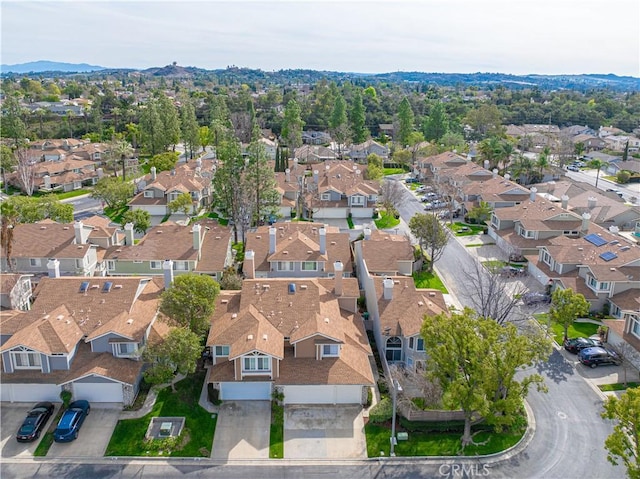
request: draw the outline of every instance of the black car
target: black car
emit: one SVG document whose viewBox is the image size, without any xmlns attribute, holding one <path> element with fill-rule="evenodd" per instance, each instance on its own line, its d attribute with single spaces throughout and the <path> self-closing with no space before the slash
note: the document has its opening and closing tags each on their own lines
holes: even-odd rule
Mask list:
<svg viewBox="0 0 640 479">
<path fill-rule="evenodd" d="M 30 410 L 16 434 L 16 440 L 19 442 L 29 442 L 33 441 L 39 437 L 42 430 L 53 413 L 54 409 L 54 405 L 50 402 L 42 402 L 37 404 Z"/>
<path fill-rule="evenodd" d="M 90 412 L 90 405 L 88 401 L 84 400 L 78 400 L 71 403 L 68 408 L 63 414 L 54 433 L 54 441 L 59 442 L 68 442 L 72 441 L 78 437 L 78 433 L 86 417 Z"/>
<path fill-rule="evenodd" d="M 572 338 L 566 339 L 563 343 L 564 348 L 568 351 L 575 354 L 579 352 L 583 349 L 593 347 L 602 347 L 602 343 L 599 339 L 579 337 L 577 338 Z"/>
<path fill-rule="evenodd" d="M 614 352 L 601 347 L 591 347 L 583 349 L 578 353 L 578 357 L 581 363 L 592 368 L 595 368 L 600 365 L 613 364 L 618 366 L 622 362 L 619 356 Z"/>
</svg>

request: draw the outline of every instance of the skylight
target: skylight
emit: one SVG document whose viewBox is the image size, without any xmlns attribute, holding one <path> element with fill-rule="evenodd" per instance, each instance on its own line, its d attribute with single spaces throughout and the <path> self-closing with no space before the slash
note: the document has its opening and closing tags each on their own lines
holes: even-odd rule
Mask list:
<svg viewBox="0 0 640 479">
<path fill-rule="evenodd" d="M 608 251 L 599 255 L 599 257 L 608 262 L 616 258 L 617 258 L 617 254 L 613 252 Z"/>
<path fill-rule="evenodd" d="M 80 288 L 79 292 L 81 293 L 85 293 L 87 290 L 89 286 L 90 282 L 88 281 L 83 281 L 80 286 Z"/>
<path fill-rule="evenodd" d="M 609 242 L 596 234 L 590 234 L 586 236 L 585 235 L 584 239 L 598 247 L 604 245 L 608 243 Z"/>
<path fill-rule="evenodd" d="M 112 281 L 108 281 L 104 283 L 102 290 L 102 292 L 106 293 L 110 292 L 111 289 L 113 285 L 113 283 Z"/>
</svg>

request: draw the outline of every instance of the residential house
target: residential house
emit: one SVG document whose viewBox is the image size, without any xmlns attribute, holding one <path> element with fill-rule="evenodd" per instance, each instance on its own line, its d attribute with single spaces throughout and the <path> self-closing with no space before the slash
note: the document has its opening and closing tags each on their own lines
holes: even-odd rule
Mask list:
<svg viewBox="0 0 640 479">
<path fill-rule="evenodd" d="M 601 126 L 598 131 L 598 135 L 600 138 L 604 138 L 609 136 L 620 135 L 627 133 L 623 130 L 615 127 L 610 126 L 606 127 L 607 126 Z"/>
<path fill-rule="evenodd" d="M 138 193 L 128 204 L 130 209 L 140 209 L 148 211 L 152 217 L 163 217 L 171 212 L 168 205 L 180 195 L 186 193 L 190 195 L 193 203 L 191 212 L 197 212 L 211 204 L 212 192 L 211 182 L 215 171 L 215 166 L 212 160 L 205 160 L 199 159 L 194 162 L 184 163 L 172 170 L 157 173 L 153 166 L 151 172 L 140 180 L 137 185 Z"/>
<path fill-rule="evenodd" d="M 343 278 L 341 274 L 342 264 L 332 265 L 336 274 L 333 279 L 273 279 L 245 279 L 242 291 L 222 291 L 218 297 L 207 342 L 212 354 L 213 364 L 208 370 L 207 381 L 220 391 L 221 400 L 270 400 L 274 388 L 283 393 L 285 404 L 363 404 L 367 397 L 367 391 L 374 383 L 371 361 L 372 354 L 361 317 L 357 312 L 358 286 L 356 278 Z"/>
<path fill-rule="evenodd" d="M 375 276 L 411 276 L 414 270 L 415 258 L 415 250 L 407 237 L 401 234 L 393 234 L 375 229 L 365 227 L 363 231 L 363 237 L 353 242 L 354 255 L 356 266 L 357 276 L 360 280 L 368 275 Z"/>
<path fill-rule="evenodd" d="M 327 133 L 322 131 L 317 131 L 310 130 L 302 132 L 302 140 L 303 144 L 308 145 L 326 145 L 332 142 L 331 136 Z"/>
<path fill-rule="evenodd" d="M 71 391 L 75 399 L 85 399 L 93 403 L 113 403 L 132 404 L 136 396 L 143 369 L 140 353 L 145 345 L 165 335 L 169 328 L 156 317 L 163 282 L 146 277 L 126 278 L 105 278 L 65 277 L 61 278 L 43 278 L 34 292 L 35 299 L 31 310 L 4 320 L 1 325 L 0 346 L 2 361 L 0 396 L 2 401 L 19 402 L 59 401 L 61 390 Z"/>
<path fill-rule="evenodd" d="M 566 127 L 561 129 L 561 133 L 566 135 L 570 137 L 575 137 L 579 135 L 586 135 L 597 136 L 597 132 L 593 129 L 585 125 L 584 126 L 580 125 L 571 125 L 573 126 Z"/>
<path fill-rule="evenodd" d="M 636 159 L 630 159 L 626 161 L 621 161 L 623 159 L 619 158 L 608 163 L 603 169 L 607 173 L 611 175 L 617 175 L 621 171 L 626 171 L 630 172 L 634 176 L 640 176 L 640 160 Z M 640 193 L 636 196 L 640 196 Z"/>
<path fill-rule="evenodd" d="M 623 152 L 628 147 L 629 153 L 634 153 L 638 151 L 640 144 L 640 139 L 632 136 L 624 135 L 616 135 L 612 136 L 608 136 L 603 138 L 604 142 L 606 143 L 606 147 L 614 151 Z"/>
<path fill-rule="evenodd" d="M 212 220 L 202 220 L 187 226 L 168 221 L 153 227 L 136 244 L 134 240 L 133 223 L 126 224 L 124 245 L 111 246 L 104 254 L 104 259 L 106 274 L 110 276 L 135 275 L 157 276 L 165 274 L 164 269 L 168 263 L 175 274 L 194 273 L 210 275 L 220 280 L 225 269 L 233 263 L 231 229 Z"/>
<path fill-rule="evenodd" d="M 619 159 L 618 157 L 610 155 L 601 152 L 595 151 L 591 151 L 593 152 L 586 153 L 583 157 L 585 161 L 598 160 L 602 161 L 604 163 L 610 163 L 614 161 Z"/>
<path fill-rule="evenodd" d="M 358 162 L 365 162 L 367 158 L 370 154 L 376 154 L 384 160 L 388 160 L 390 153 L 390 151 L 388 147 L 372 139 L 369 139 L 363 143 L 351 145 L 348 150 L 348 154 L 351 160 Z"/>
<path fill-rule="evenodd" d="M 380 124 L 379 123 L 378 128 L 379 135 L 383 135 L 388 137 L 392 139 L 394 138 L 395 129 L 393 124 Z"/>
<path fill-rule="evenodd" d="M 353 270 L 349 233 L 340 233 L 339 228 L 326 226 L 320 223 L 300 222 L 286 222 L 268 226 L 259 227 L 253 232 L 247 233 L 245 244 L 245 258 L 243 266 L 243 272 L 246 278 L 253 279 L 283 277 L 297 278 L 320 277 L 333 277 L 334 273 L 332 266 L 337 260 L 343 264 L 343 277 L 351 277 Z"/>
<path fill-rule="evenodd" d="M 579 134 L 571 138 L 572 143 L 576 146 L 579 142 L 583 145 L 586 152 L 596 151 L 604 149 L 606 147 L 606 143 L 603 139 L 591 134 Z"/>
<path fill-rule="evenodd" d="M 628 355 L 628 358 L 634 366 L 640 369 L 640 293 L 637 289 L 631 289 L 617 294 L 609 298 L 610 308 L 610 314 L 619 319 L 605 320 L 603 322 L 609 329 L 607 336 L 607 342 L 614 346 L 619 346 L 624 343 L 631 345 L 636 351 L 636 355 Z"/>
<path fill-rule="evenodd" d="M 0 274 L 0 306 L 2 309 L 27 311 L 31 309 L 32 294 L 31 275 L 27 274 Z"/>
<path fill-rule="evenodd" d="M 323 146 L 313 145 L 304 145 L 294 150 L 294 157 L 301 163 L 318 163 L 329 160 L 335 160 L 337 157 L 336 152 L 329 148 Z"/>
<path fill-rule="evenodd" d="M 51 220 L 45 220 L 35 223 L 15 225 L 13 236 L 13 245 L 10 258 L 11 265 L 7 264 L 7 259 L 4 253 L 0 259 L 1 271 L 6 272 L 40 275 L 47 274 L 55 276 L 63 275 L 86 276 L 93 276 L 97 266 L 97 246 L 90 242 L 90 237 L 93 227 L 87 227 L 81 221 L 77 221 L 73 224 L 65 224 L 57 223 Z"/>
<path fill-rule="evenodd" d="M 414 173 L 419 180 L 423 181 L 432 181 L 436 173 L 442 170 L 459 167 L 469 163 L 465 158 L 453 152 L 444 152 L 440 154 L 427 157 L 421 157 L 417 159 L 414 169 Z"/>
</svg>

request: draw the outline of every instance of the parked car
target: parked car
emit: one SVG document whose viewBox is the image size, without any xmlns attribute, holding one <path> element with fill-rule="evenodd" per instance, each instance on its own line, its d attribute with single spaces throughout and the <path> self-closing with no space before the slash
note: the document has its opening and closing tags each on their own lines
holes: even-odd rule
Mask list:
<svg viewBox="0 0 640 479">
<path fill-rule="evenodd" d="M 597 366 L 609 364 L 618 365 L 622 362 L 619 356 L 613 351 L 611 351 L 602 347 L 590 347 L 581 350 L 578 354 L 578 357 L 581 363 L 592 368 L 596 368 Z"/>
<path fill-rule="evenodd" d="M 54 440 L 57 442 L 69 442 L 77 438 L 80 429 L 86 417 L 90 412 L 90 405 L 88 401 L 84 400 L 78 400 L 71 403 L 68 408 L 63 414 L 54 433 Z"/>
<path fill-rule="evenodd" d="M 423 193 L 427 191 L 427 186 L 424 185 L 419 187 L 415 190 L 416 192 L 417 193 Z"/>
<path fill-rule="evenodd" d="M 591 347 L 601 347 L 602 343 L 600 340 L 592 338 L 576 337 L 578 338 L 570 338 L 566 339 L 563 343 L 564 348 L 568 351 L 575 354 L 579 353 L 583 349 Z"/>
<path fill-rule="evenodd" d="M 530 306 L 528 305 L 533 305 L 541 303 L 551 303 L 551 296 L 548 294 L 540 292 L 529 292 L 524 294 L 522 298 L 525 305 Z"/>
<path fill-rule="evenodd" d="M 579 172 L 580 170 L 579 166 L 571 164 L 572 165 L 568 165 L 567 168 L 568 171 Z"/>
<path fill-rule="evenodd" d="M 42 430 L 53 413 L 54 409 L 54 405 L 50 402 L 42 402 L 36 404 L 27 414 L 16 435 L 16 440 L 19 442 L 29 442 L 33 441 L 39 437 Z"/>
<path fill-rule="evenodd" d="M 419 182 L 417 178 L 414 178 L 410 177 L 405 179 L 405 183 L 409 184 L 412 183 L 417 183 Z"/>
</svg>

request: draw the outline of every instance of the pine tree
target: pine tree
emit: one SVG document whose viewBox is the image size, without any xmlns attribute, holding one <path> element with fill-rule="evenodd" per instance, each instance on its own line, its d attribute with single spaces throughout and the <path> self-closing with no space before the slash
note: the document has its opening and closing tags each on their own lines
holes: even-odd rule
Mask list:
<svg viewBox="0 0 640 479">
<path fill-rule="evenodd" d="M 365 125 L 366 121 L 365 107 L 363 101 L 361 90 L 359 88 L 355 90 L 351 112 L 350 121 L 353 138 L 353 142 L 357 144 L 362 143 L 367 140 L 369 133 Z"/>
</svg>

